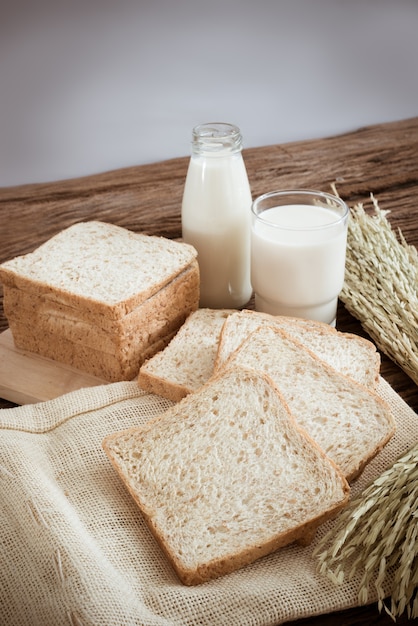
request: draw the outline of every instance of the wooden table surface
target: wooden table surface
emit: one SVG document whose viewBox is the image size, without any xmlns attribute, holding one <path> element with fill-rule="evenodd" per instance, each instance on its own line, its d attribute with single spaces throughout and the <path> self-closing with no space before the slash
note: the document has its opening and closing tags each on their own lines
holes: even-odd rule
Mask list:
<svg viewBox="0 0 418 626">
<path fill-rule="evenodd" d="M 254 197 L 262 193 L 276 189 L 299 188 L 331 191 L 331 184 L 336 183 L 339 194 L 350 206 L 360 201 L 371 207 L 370 192 L 376 197 L 381 209 L 390 210 L 389 220 L 394 227 L 400 227 L 408 243 L 418 246 L 418 117 L 393 123 L 375 125 L 346 134 L 328 138 L 244 150 L 244 157 Z M 158 163 L 128 168 L 81 178 L 51 183 L 25 185 L 0 189 L 0 262 L 32 250 L 59 231 L 75 222 L 93 219 L 108 221 L 133 230 L 175 238 L 181 236 L 180 207 L 189 156 Z M 394 623 L 386 614 L 379 614 L 375 604 L 338 613 L 292 622 L 296 626 L 390 625 Z M 383 354 L 381 374 L 410 406 L 418 413 L 418 387 L 391 361 Z M 337 325 L 339 329 L 367 336 L 358 322 L 340 304 Z M 0 331 L 7 329 L 7 322 L 0 306 Z M 398 624 L 418 623 L 418 619 L 408 621 L 405 615 L 397 619 Z M 10 402 L 0 399 L 0 408 L 13 406 Z"/>
</svg>

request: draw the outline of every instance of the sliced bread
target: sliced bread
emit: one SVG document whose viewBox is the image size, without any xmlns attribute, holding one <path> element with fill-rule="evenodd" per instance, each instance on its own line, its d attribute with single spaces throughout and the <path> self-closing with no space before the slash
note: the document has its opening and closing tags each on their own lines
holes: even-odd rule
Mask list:
<svg viewBox="0 0 418 626">
<path fill-rule="evenodd" d="M 4 309 L 11 329 L 19 325 L 21 332 L 27 327 L 37 331 L 39 339 L 50 337 L 55 342 L 61 338 L 122 359 L 128 353 L 137 358 L 137 374 L 143 361 L 142 354 L 153 342 L 172 334 L 180 328 L 191 311 L 195 310 L 197 303 L 196 295 L 199 290 L 199 276 L 193 263 L 159 291 L 122 318 L 114 320 L 98 314 L 89 319 L 91 315 L 85 315 L 82 309 L 59 304 L 42 295 L 36 296 L 15 288 L 4 287 Z"/>
<path fill-rule="evenodd" d="M 38 294 L 43 294 L 59 302 L 113 319 L 119 319 L 133 310 L 166 285 L 196 259 L 197 253 L 193 246 L 164 238 L 136 233 L 116 225 L 98 221 L 79 222 L 57 234 L 31 253 L 7 261 L 0 266 L 0 279 L 5 285 Z"/>
<path fill-rule="evenodd" d="M 326 324 L 302 319 L 276 316 L 248 310 L 242 310 L 229 316 L 222 328 L 214 370 L 220 369 L 228 357 L 252 331 L 263 325 L 272 325 L 283 330 L 296 339 L 327 363 L 341 373 L 347 375 L 372 390 L 376 388 L 379 379 L 380 363 L 380 356 L 373 343 L 354 334 L 339 332 Z"/>
<path fill-rule="evenodd" d="M 64 304 L 56 294 L 37 293 L 3 285 L 4 299 L 4 307 L 7 318 L 14 317 L 17 321 L 38 320 L 62 320 L 66 323 L 78 324 L 79 329 L 93 327 L 107 336 L 122 338 L 137 332 L 146 333 L 150 326 L 153 333 L 157 324 L 170 322 L 177 312 L 185 310 L 189 312 L 196 309 L 199 292 L 199 274 L 197 260 L 193 261 L 164 287 L 122 317 L 115 319 L 104 314 L 89 310 L 78 303 Z"/>
<path fill-rule="evenodd" d="M 324 323 L 296 318 L 277 317 L 248 310 L 217 310 L 205 308 L 193 312 L 164 351 L 157 354 L 141 366 L 138 381 L 141 388 L 176 402 L 189 393 L 196 391 L 216 371 L 220 369 L 227 358 L 251 332 L 260 326 L 271 324 L 284 329 L 336 369 L 371 389 L 375 388 L 378 381 L 380 365 L 380 356 L 371 342 L 352 334 L 339 332 Z"/>
<path fill-rule="evenodd" d="M 228 309 L 213 309 L 203 308 L 192 312 L 169 344 L 163 351 L 158 353 L 142 365 L 139 372 L 138 383 L 141 388 L 176 402 L 188 394 L 197 390 L 213 375 L 215 359 L 217 354 L 219 339 L 224 322 L 233 311 Z"/>
<path fill-rule="evenodd" d="M 131 380 L 138 375 L 141 364 L 166 345 L 191 312 L 197 309 L 199 300 L 199 270 L 196 252 L 192 246 L 163 238 L 136 233 L 109 223 L 93 221 L 78 223 L 61 232 L 30 254 L 15 258 L 0 265 L 0 279 L 4 285 L 4 308 L 16 347 L 62 362 L 110 381 Z"/>
<path fill-rule="evenodd" d="M 103 447 L 111 462 L 139 507 L 148 525 L 182 582 L 187 585 L 196 585 L 231 572 L 294 541 L 301 540 L 322 522 L 336 514 L 347 502 L 349 495 L 348 484 L 336 466 L 295 422 L 281 396 L 270 379 L 261 373 L 240 368 L 231 368 L 144 425 L 110 435 L 103 442 Z"/>
<path fill-rule="evenodd" d="M 103 352 L 99 349 L 90 347 L 82 343 L 75 343 L 57 334 L 42 335 L 39 330 L 32 326 L 15 325 L 11 321 L 10 326 L 16 348 L 20 350 L 41 355 L 42 357 L 51 359 L 60 363 L 64 363 L 78 370 L 89 373 L 108 382 L 113 382 L 133 380 L 138 376 L 139 365 L 142 359 L 148 359 L 157 352 L 163 350 L 172 338 L 174 333 L 158 338 L 142 347 L 140 353 L 135 349 L 117 353 Z"/>
<path fill-rule="evenodd" d="M 224 363 L 223 368 L 241 366 L 250 367 L 268 374 L 281 392 L 293 415 L 299 423 L 338 466 L 349 481 L 354 480 L 361 472 L 366 464 L 379 452 L 392 436 L 395 430 L 395 422 L 387 404 L 374 393 L 350 378 L 339 373 L 323 361 L 298 341 L 280 329 L 268 325 L 259 327 L 248 336 Z"/>
</svg>

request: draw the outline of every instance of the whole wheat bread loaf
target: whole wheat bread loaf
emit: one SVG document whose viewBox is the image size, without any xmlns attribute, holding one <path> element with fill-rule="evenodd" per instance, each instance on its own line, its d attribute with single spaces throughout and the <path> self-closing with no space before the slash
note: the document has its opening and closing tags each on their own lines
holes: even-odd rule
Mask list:
<svg viewBox="0 0 418 626">
<path fill-rule="evenodd" d="M 225 362 L 222 369 L 240 366 L 250 367 L 268 374 L 279 389 L 295 418 L 324 451 L 340 468 L 347 480 L 352 481 L 359 475 L 365 466 L 387 443 L 395 432 L 395 422 L 388 406 L 379 396 L 350 378 L 339 373 L 323 361 L 298 341 L 280 329 L 270 326 L 261 326 L 250 334 L 231 355 Z"/>
<path fill-rule="evenodd" d="M 271 380 L 263 374 L 241 368 L 232 368 L 212 379 L 198 391 L 185 397 L 162 415 L 141 426 L 107 436 L 103 442 L 104 450 L 140 509 L 149 527 L 183 583 L 187 585 L 195 585 L 236 570 L 271 552 L 296 540 L 301 540 L 322 522 L 334 515 L 346 504 L 349 496 L 348 484 L 336 466 L 297 424 Z"/>
<path fill-rule="evenodd" d="M 111 224 L 93 221 L 78 223 L 61 232 L 30 254 L 7 261 L 0 266 L 0 279 L 4 284 L 4 307 L 16 347 L 62 362 L 112 382 L 135 378 L 143 362 L 166 345 L 191 312 L 199 306 L 199 272 L 196 249 L 186 244 L 133 232 Z"/>
</svg>

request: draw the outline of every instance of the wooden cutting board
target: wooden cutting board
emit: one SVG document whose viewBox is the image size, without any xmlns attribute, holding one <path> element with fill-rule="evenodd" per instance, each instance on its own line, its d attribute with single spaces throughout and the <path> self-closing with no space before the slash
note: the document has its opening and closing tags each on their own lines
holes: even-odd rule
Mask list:
<svg viewBox="0 0 418 626">
<path fill-rule="evenodd" d="M 0 334 L 0 397 L 18 404 L 26 404 L 49 400 L 71 391 L 86 387 L 107 384 L 104 380 L 80 371 L 67 365 L 15 348 L 11 331 L 8 329 Z"/>
</svg>

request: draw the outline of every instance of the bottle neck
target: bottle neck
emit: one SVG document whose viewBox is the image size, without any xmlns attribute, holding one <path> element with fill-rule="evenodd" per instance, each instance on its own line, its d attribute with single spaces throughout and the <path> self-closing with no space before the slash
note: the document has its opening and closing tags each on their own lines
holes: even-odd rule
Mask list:
<svg viewBox="0 0 418 626">
<path fill-rule="evenodd" d="M 224 156 L 236 153 L 242 151 L 242 138 L 240 130 L 237 126 L 226 123 L 207 123 L 196 126 L 192 132 L 192 156 Z"/>
</svg>

